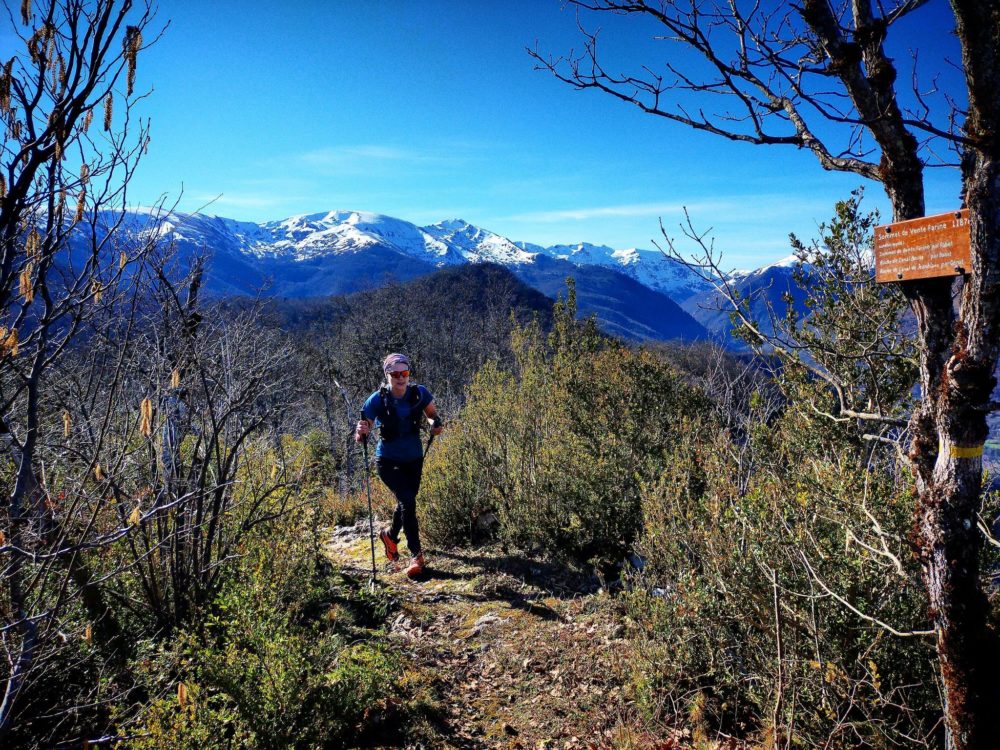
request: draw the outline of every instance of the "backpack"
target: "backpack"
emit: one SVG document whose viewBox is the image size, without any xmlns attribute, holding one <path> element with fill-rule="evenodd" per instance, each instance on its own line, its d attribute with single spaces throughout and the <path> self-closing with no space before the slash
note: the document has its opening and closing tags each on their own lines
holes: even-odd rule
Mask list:
<svg viewBox="0 0 1000 750">
<path fill-rule="evenodd" d="M 400 436 L 401 421 L 396 411 L 394 401 L 389 388 L 384 385 L 379 390 L 382 406 L 382 413 L 380 417 L 380 437 L 383 442 L 390 442 Z M 418 409 L 421 399 L 421 395 L 417 385 L 409 384 L 405 397 L 412 410 L 406 419 L 411 423 L 413 434 L 419 434 L 420 422 L 422 411 Z"/>
</svg>

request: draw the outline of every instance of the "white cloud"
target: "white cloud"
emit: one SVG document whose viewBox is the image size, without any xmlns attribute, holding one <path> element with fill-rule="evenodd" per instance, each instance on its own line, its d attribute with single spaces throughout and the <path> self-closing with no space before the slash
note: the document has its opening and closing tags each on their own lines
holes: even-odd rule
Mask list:
<svg viewBox="0 0 1000 750">
<path fill-rule="evenodd" d="M 451 169 L 466 167 L 475 160 L 483 158 L 473 146 L 451 145 L 425 149 L 417 149 L 377 144 L 357 144 L 355 145 L 327 146 L 281 157 L 272 157 L 264 160 L 262 166 L 272 168 L 309 170 L 320 175 L 370 175 L 374 172 L 384 172 L 390 169 L 392 174 L 397 175 L 408 170 Z"/>
<path fill-rule="evenodd" d="M 827 201 L 780 194 L 755 194 L 729 197 L 724 199 L 611 205 L 523 213 L 505 217 L 508 221 L 551 223 L 609 218 L 678 217 L 682 219 L 685 211 L 695 220 L 702 218 L 712 223 L 727 223 L 735 220 L 756 222 L 775 220 L 786 220 L 793 215 L 824 216 L 831 211 Z"/>
<path fill-rule="evenodd" d="M 306 196 L 291 194 L 279 190 L 269 191 L 265 190 L 248 192 L 228 191 L 214 194 L 204 191 L 186 193 L 179 202 L 177 208 L 186 212 L 195 212 L 238 220 L 260 222 L 284 217 L 301 212 L 296 209 L 308 200 Z"/>
</svg>

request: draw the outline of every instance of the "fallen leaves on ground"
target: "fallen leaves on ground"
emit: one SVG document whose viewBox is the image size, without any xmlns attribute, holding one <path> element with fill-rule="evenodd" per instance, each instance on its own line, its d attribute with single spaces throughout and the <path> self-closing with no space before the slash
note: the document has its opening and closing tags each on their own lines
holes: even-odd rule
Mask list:
<svg viewBox="0 0 1000 750">
<path fill-rule="evenodd" d="M 655 733 L 643 725 L 628 686 L 629 643 L 613 598 L 602 591 L 591 577 L 521 555 L 505 554 L 496 546 L 456 551 L 427 550 L 428 574 L 418 581 L 409 580 L 403 572 L 377 559 L 378 584 L 389 589 L 400 603 L 399 612 L 389 620 L 386 636 L 407 661 L 407 690 L 435 695 L 441 719 L 414 733 L 423 734 L 409 746 L 415 748 L 596 749 L 661 750 L 688 747 L 684 733 L 660 726 Z M 361 576 L 372 574 L 367 524 L 334 531 L 327 551 L 336 564 Z"/>
</svg>

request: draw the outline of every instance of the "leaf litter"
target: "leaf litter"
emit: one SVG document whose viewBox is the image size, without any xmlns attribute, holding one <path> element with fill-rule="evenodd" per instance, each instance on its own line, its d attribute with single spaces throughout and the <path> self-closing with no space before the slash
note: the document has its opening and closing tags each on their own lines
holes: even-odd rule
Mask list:
<svg viewBox="0 0 1000 750">
<path fill-rule="evenodd" d="M 428 574 L 416 582 L 377 556 L 378 583 L 399 602 L 399 613 L 390 619 L 384 638 L 406 661 L 402 699 L 432 704 L 431 717 L 406 728 L 407 743 L 391 747 L 476 749 L 594 749 L 665 750 L 692 747 L 689 733 L 667 727 L 650 728 L 642 719 L 630 688 L 629 655 L 632 648 L 615 601 L 591 577 L 527 555 L 503 551 L 497 545 L 460 550 L 427 550 Z M 335 530 L 326 549 L 332 561 L 346 572 L 367 577 L 372 573 L 367 523 Z"/>
</svg>

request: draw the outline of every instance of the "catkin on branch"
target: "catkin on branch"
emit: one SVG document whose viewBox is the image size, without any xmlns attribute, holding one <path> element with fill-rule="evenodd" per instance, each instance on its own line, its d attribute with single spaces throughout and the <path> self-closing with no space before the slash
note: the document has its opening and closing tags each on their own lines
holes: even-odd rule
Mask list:
<svg viewBox="0 0 1000 750">
<path fill-rule="evenodd" d="M 131 97 L 133 92 L 134 86 L 136 67 L 136 61 L 138 53 L 142 45 L 142 37 L 140 28 L 136 26 L 128 26 L 123 44 L 124 49 L 123 53 L 126 60 L 128 68 L 127 73 L 127 96 Z"/>
<path fill-rule="evenodd" d="M 41 242 L 41 238 L 36 228 L 32 228 L 27 237 L 26 244 L 26 255 L 29 260 L 33 260 L 38 257 L 39 249 Z"/>
<path fill-rule="evenodd" d="M 32 275 L 32 263 L 29 261 L 21 271 L 19 279 L 19 293 L 27 304 L 32 304 L 34 297 L 34 291 Z"/>
<path fill-rule="evenodd" d="M 78 223 L 82 221 L 85 209 L 87 192 L 85 187 L 80 190 L 76 207 L 74 222 Z"/>
<path fill-rule="evenodd" d="M 13 357 L 17 357 L 19 352 L 19 339 L 17 329 L 13 329 L 8 330 L 5 326 L 0 326 L 0 358 L 8 354 Z"/>
<path fill-rule="evenodd" d="M 150 399 L 146 398 L 141 402 L 140 413 L 140 432 L 147 437 L 151 436 L 152 432 L 152 403 Z"/>
<path fill-rule="evenodd" d="M 112 123 L 113 107 L 113 95 L 109 92 L 105 98 L 104 107 L 104 130 L 110 132 Z"/>
<path fill-rule="evenodd" d="M 0 113 L 6 115 L 10 113 L 11 109 L 11 94 L 12 70 L 13 58 L 3 66 L 2 72 L 0 72 Z"/>
</svg>

